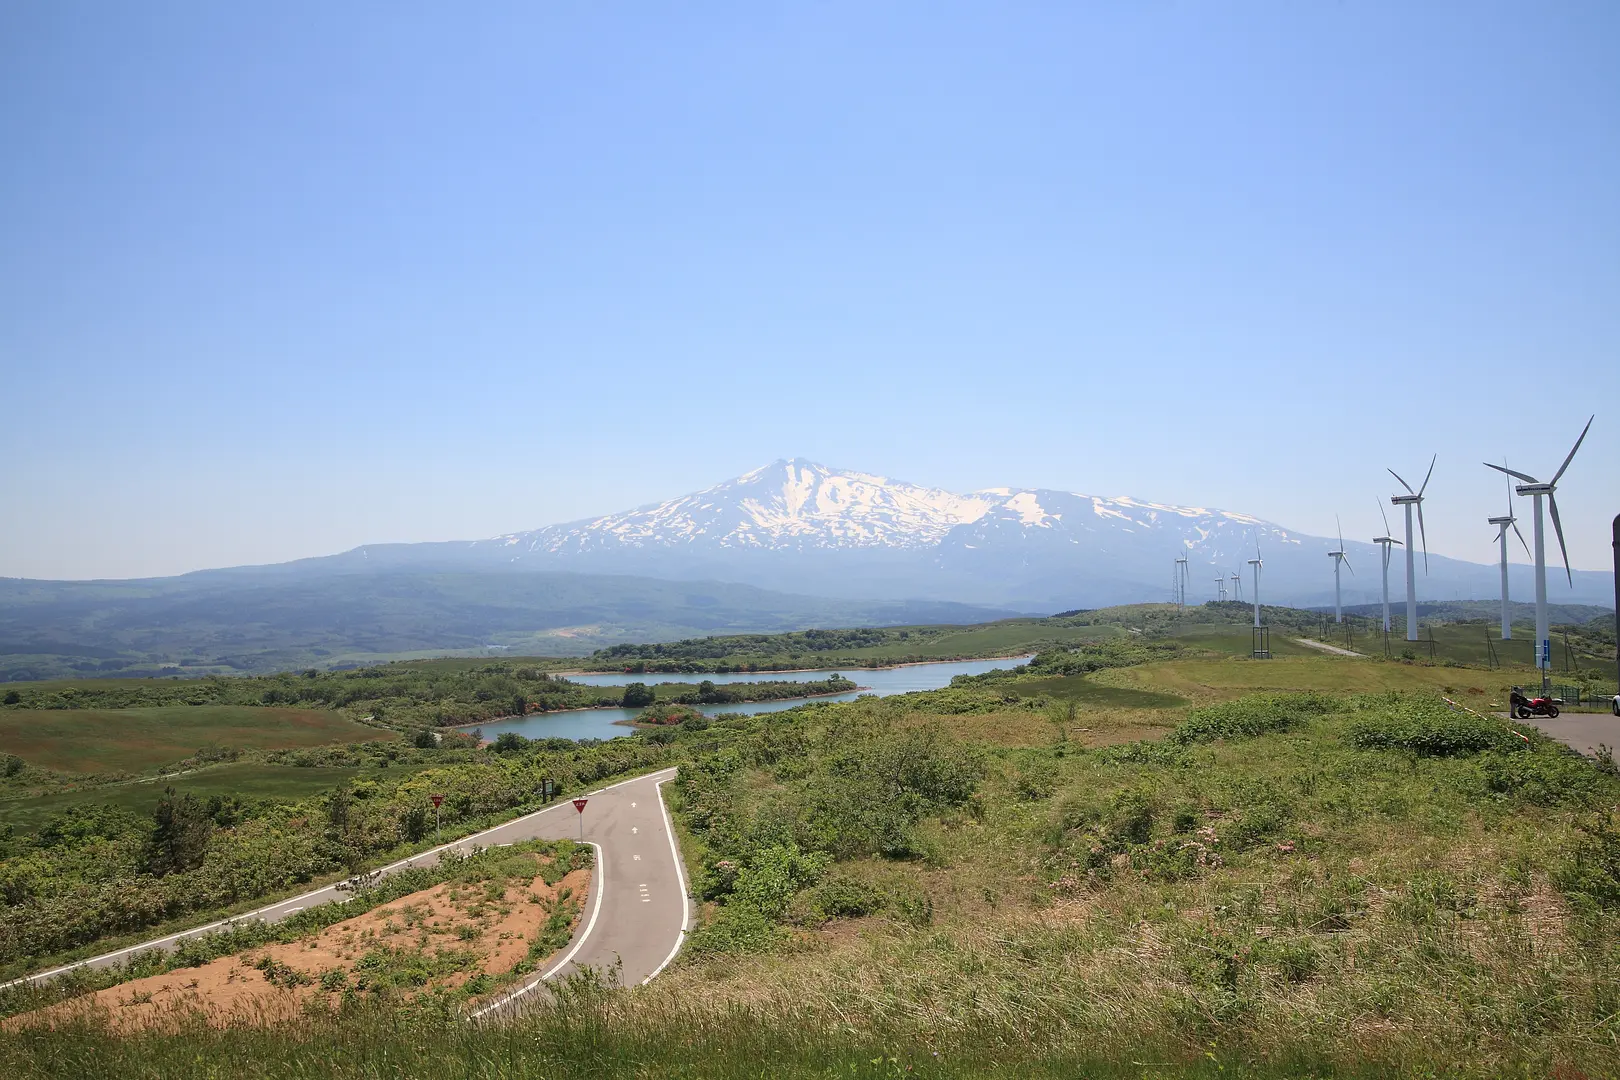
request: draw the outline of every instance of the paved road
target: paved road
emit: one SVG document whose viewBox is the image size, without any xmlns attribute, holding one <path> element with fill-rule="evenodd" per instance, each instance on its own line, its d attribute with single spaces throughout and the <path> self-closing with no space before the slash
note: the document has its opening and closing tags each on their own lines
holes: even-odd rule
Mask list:
<svg viewBox="0 0 1620 1080">
<path fill-rule="evenodd" d="M 1311 639 L 1297 638 L 1292 639 L 1295 643 L 1330 654 L 1348 657 L 1361 657 L 1365 654 Z"/>
<path fill-rule="evenodd" d="M 1613 750 L 1620 750 L 1620 719 L 1607 712 L 1599 713 L 1573 713 L 1564 710 L 1558 718 L 1534 717 L 1528 720 L 1511 720 L 1512 723 L 1533 725 L 1549 736 L 1564 742 L 1579 753 L 1595 757 L 1597 745 L 1602 744 Z"/>
<path fill-rule="evenodd" d="M 689 926 L 690 910 L 684 875 L 659 787 L 676 776 L 669 768 L 588 793 L 583 820 L 583 838 L 597 849 L 597 859 L 585 913 L 560 961 L 478 1015 L 517 1006 L 541 981 L 588 966 L 616 969 L 624 986 L 650 981 L 677 954 Z M 181 941 L 248 920 L 274 922 L 318 904 L 347 901 L 351 895 L 331 885 L 257 910 L 26 977 L 5 985 L 45 980 L 80 967 L 106 967 L 149 949 L 174 949 Z M 567 798 L 545 809 L 383 868 L 385 875 L 410 866 L 433 866 L 443 850 L 490 846 L 537 838 L 580 837 L 581 817 Z"/>
</svg>

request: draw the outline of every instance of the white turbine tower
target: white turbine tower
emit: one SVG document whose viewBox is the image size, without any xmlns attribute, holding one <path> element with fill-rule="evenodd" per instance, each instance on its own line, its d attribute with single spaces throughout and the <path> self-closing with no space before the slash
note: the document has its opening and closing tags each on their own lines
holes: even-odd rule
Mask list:
<svg viewBox="0 0 1620 1080">
<path fill-rule="evenodd" d="M 1382 547 L 1382 568 L 1383 572 L 1382 587 L 1383 615 L 1383 630 L 1387 634 L 1391 627 L 1389 599 L 1388 571 L 1391 559 L 1390 544 L 1400 546 L 1402 542 L 1390 536 L 1387 518 L 1380 503 L 1380 509 L 1385 525 L 1384 534 L 1373 539 L 1374 543 Z"/>
<path fill-rule="evenodd" d="M 1508 479 L 1507 512 L 1505 516 L 1488 518 L 1488 523 L 1498 526 L 1499 531 L 1496 539 L 1500 548 L 1501 606 L 1501 640 L 1506 641 L 1511 640 L 1511 617 L 1510 610 L 1507 532 L 1510 527 L 1520 540 L 1527 554 L 1530 554 L 1529 548 L 1517 526 L 1511 503 L 1512 493 L 1511 479 Z"/>
<path fill-rule="evenodd" d="M 1554 494 L 1558 481 L 1567 469 L 1595 418 L 1594 414 L 1551 481 L 1543 483 L 1526 474 L 1485 462 L 1488 467 L 1527 482 L 1516 486 L 1518 495 L 1531 497 L 1533 504 L 1533 531 L 1536 539 L 1534 557 L 1536 569 L 1536 659 L 1542 675 L 1542 693 L 1547 694 L 1550 673 L 1550 639 L 1546 593 L 1544 533 L 1542 510 L 1543 496 L 1547 499 L 1566 568 L 1566 574 L 1572 586 L 1572 574 L 1570 570 Z"/>
<path fill-rule="evenodd" d="M 1253 595 L 1254 617 L 1254 628 L 1259 629 L 1261 625 L 1259 577 L 1263 565 L 1257 537 L 1256 538 L 1256 558 L 1246 561 L 1253 569 Z"/>
<path fill-rule="evenodd" d="M 1188 576 L 1188 558 L 1184 555 L 1175 558 L 1175 569 L 1174 588 L 1177 604 L 1184 608 L 1186 603 Z"/>
<path fill-rule="evenodd" d="M 1219 575 L 1214 579 L 1216 584 L 1217 602 L 1224 602 L 1226 598 L 1226 580 L 1224 575 Z"/>
<path fill-rule="evenodd" d="M 1435 455 L 1421 487 L 1414 493 L 1409 484 L 1391 469 L 1391 473 L 1406 489 L 1409 494 L 1392 496 L 1392 504 L 1405 507 L 1405 541 L 1407 600 L 1407 615 L 1406 640 L 1417 642 L 1417 609 L 1412 524 L 1414 505 L 1417 509 L 1419 531 L 1423 540 L 1425 575 L 1427 571 L 1426 531 L 1423 524 L 1422 509 L 1423 493 L 1432 474 L 1437 455 Z"/>
<path fill-rule="evenodd" d="M 1354 577 L 1353 567 L 1350 567 L 1342 538 L 1342 524 L 1338 526 L 1339 548 L 1328 553 L 1334 560 L 1335 592 L 1335 624 L 1342 623 L 1341 604 L 1340 571 L 1341 565 L 1349 569 Z M 1336 514 L 1336 525 L 1340 521 Z"/>
<path fill-rule="evenodd" d="M 1269 647 L 1269 630 L 1262 626 L 1259 580 L 1263 564 L 1260 553 L 1258 538 L 1256 534 L 1256 558 L 1247 561 L 1253 569 L 1253 586 L 1254 626 L 1252 632 L 1252 658 L 1257 659 L 1271 659 L 1271 654 Z"/>
<path fill-rule="evenodd" d="M 1231 576 L 1232 586 L 1233 584 L 1232 595 L 1236 601 L 1241 603 L 1243 601 L 1242 588 L 1242 578 L 1240 572 L 1234 572 Z"/>
</svg>

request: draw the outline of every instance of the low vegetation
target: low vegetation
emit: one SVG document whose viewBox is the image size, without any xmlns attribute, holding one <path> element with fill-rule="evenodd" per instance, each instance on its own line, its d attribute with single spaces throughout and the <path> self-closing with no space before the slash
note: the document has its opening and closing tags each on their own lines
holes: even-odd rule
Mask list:
<svg viewBox="0 0 1620 1080">
<path fill-rule="evenodd" d="M 1309 655 L 1254 663 L 1240 612 L 1196 624 L 1155 606 L 1065 616 L 1074 640 L 1044 643 L 1028 666 L 959 679 L 943 690 L 759 714 L 708 716 L 654 692 L 634 737 L 593 746 L 511 739 L 493 748 L 393 745 L 401 778 L 246 814 L 175 793 L 165 813 L 119 822 L 78 811 L 5 850 L 6 919 L 57 896 L 57 921 L 74 927 L 68 894 L 98 895 L 97 859 L 159 893 L 177 879 L 309 852 L 329 875 L 404 844 L 425 790 L 448 790 L 446 822 L 512 812 L 548 774 L 570 783 L 678 763 L 669 793 L 700 914 L 679 961 L 650 985 L 624 994 L 582 977 L 514 1024 L 473 1032 L 424 1013 L 331 994 L 292 1024 L 271 1019 L 229 1037 L 201 1028 L 120 1037 L 92 1024 L 66 1040 L 28 1031 L 0 1033 L 0 1059 L 20 1076 L 118 1068 L 132 1075 L 204 1075 L 202 1068 L 272 1075 L 409 1075 L 966 1076 L 1620 1076 L 1620 781 L 1610 760 L 1586 760 L 1528 726 L 1491 715 L 1515 673 L 1437 661 Z M 11 971 L 47 962 L 50 942 L 18 946 Z M 279 752 L 378 757 L 378 747 Z M 899 647 L 887 638 L 875 645 L 845 638 L 826 651 Z M 669 663 L 734 663 L 736 651 Z M 253 977 L 298 979 L 272 965 Z"/>
</svg>

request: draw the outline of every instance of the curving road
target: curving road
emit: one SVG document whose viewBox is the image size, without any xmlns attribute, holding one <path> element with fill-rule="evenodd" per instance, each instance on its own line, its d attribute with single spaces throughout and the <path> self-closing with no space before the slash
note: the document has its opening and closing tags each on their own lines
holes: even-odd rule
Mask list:
<svg viewBox="0 0 1620 1080">
<path fill-rule="evenodd" d="M 581 816 L 568 799 L 509 822 L 384 867 L 384 876 L 410 866 L 434 866 L 443 851 L 505 844 L 528 839 L 579 838 L 583 816 L 583 836 L 598 852 L 585 912 L 562 959 L 513 992 L 476 1013 L 474 1018 L 514 1008 L 541 982 L 586 966 L 612 970 L 624 986 L 645 983 L 658 974 L 677 954 L 690 924 L 689 898 L 669 815 L 663 804 L 661 785 L 675 778 L 675 769 L 666 769 L 585 793 L 588 804 Z M 237 916 L 17 979 L 3 986 L 42 981 L 81 967 L 107 967 L 143 950 L 175 948 L 182 941 L 249 920 L 274 922 L 315 905 L 349 900 L 349 894 L 331 885 Z"/>
</svg>

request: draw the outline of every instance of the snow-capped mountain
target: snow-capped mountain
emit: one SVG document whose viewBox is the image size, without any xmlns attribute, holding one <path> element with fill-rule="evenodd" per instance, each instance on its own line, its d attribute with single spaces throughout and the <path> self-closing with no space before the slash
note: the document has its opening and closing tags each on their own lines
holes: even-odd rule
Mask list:
<svg viewBox="0 0 1620 1080">
<path fill-rule="evenodd" d="M 695 493 L 636 510 L 504 536 L 471 545 L 482 558 L 496 557 L 514 569 L 561 569 L 739 581 L 771 588 L 849 597 L 910 597 L 1015 605 L 1037 610 L 1168 598 L 1174 558 L 1189 558 L 1192 599 L 1215 598 L 1217 575 L 1236 593 L 1231 575 L 1240 573 L 1245 597 L 1254 588 L 1248 562 L 1258 546 L 1265 561 L 1261 589 L 1266 600 L 1306 604 L 1332 601 L 1331 539 L 1316 538 L 1240 512 L 1062 491 L 1003 487 L 962 494 L 789 458 Z M 1488 598 L 1497 590 L 1496 567 L 1434 557 L 1418 589 L 1425 599 Z M 1365 569 L 1345 579 L 1345 602 L 1377 600 L 1380 552 L 1372 544 L 1349 542 L 1351 564 Z M 1607 575 L 1587 573 L 1561 601 L 1601 602 L 1610 588 Z M 1404 595 L 1399 566 L 1392 568 L 1392 595 Z"/>
<path fill-rule="evenodd" d="M 952 528 L 979 518 L 996 506 L 996 498 L 979 495 L 964 496 L 859 472 L 839 471 L 798 459 L 780 461 L 695 493 L 624 513 L 497 538 L 520 552 L 560 554 L 625 547 L 644 548 L 702 544 L 741 549 L 870 548 L 922 549 L 939 543 Z"/>
<path fill-rule="evenodd" d="M 970 547 L 969 537 L 987 538 L 999 526 L 1053 530 L 1061 534 L 1115 531 L 1133 535 L 1175 528 L 1191 548 L 1238 527 L 1247 530 L 1276 528 L 1244 514 L 1063 492 L 998 487 L 963 495 L 865 473 L 833 469 L 800 459 L 782 460 L 692 494 L 632 511 L 496 538 L 518 557 L 527 554 L 576 554 L 598 551 L 712 546 L 743 550 L 866 549 L 931 549 L 953 540 Z M 976 531 L 954 536 L 969 525 Z"/>
</svg>

